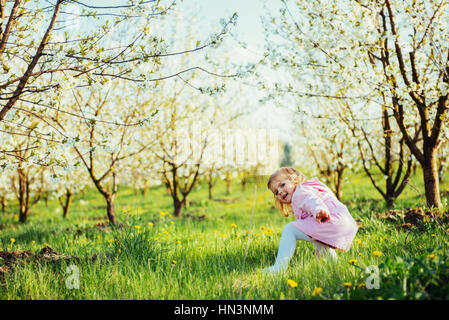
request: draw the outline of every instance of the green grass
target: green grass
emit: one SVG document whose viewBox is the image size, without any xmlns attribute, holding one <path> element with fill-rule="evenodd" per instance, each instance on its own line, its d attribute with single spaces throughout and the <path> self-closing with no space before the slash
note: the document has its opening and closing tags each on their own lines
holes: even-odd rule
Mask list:
<svg viewBox="0 0 449 320">
<path fill-rule="evenodd" d="M 95 190 L 75 196 L 69 218 L 64 219 L 56 201 L 42 202 L 33 211 L 26 224 L 17 223 L 17 206 L 11 203 L 6 213 L 0 215 L 0 251 L 30 250 L 36 253 L 47 244 L 58 252 L 79 257 L 82 261 L 73 264 L 79 268 L 79 289 L 67 289 L 66 282 L 72 273 L 66 273 L 67 263 L 44 263 L 31 261 L 14 265 L 12 272 L 0 276 L 0 299 L 325 299 L 449 299 L 449 284 L 448 225 L 430 221 L 424 224 L 424 229 L 398 230 L 393 223 L 378 220 L 373 213 L 386 211 L 383 201 L 365 176 L 353 174 L 345 185 L 343 196 L 353 216 L 363 223 L 349 252 L 338 252 L 338 261 L 316 259 L 312 243 L 298 241 L 296 252 L 286 272 L 275 276 L 261 274 L 259 270 L 274 263 L 282 228 L 294 217 L 285 218 L 272 207 L 272 196 L 263 182 L 258 185 L 253 219 L 251 220 L 255 183 L 249 184 L 244 192 L 236 182 L 231 195 L 226 196 L 224 184 L 219 184 L 214 190 L 216 200 L 208 201 L 206 186 L 195 188 L 190 198 L 191 204 L 183 213 L 183 217 L 173 219 L 171 199 L 163 188 L 153 188 L 145 197 L 126 187 L 120 188 L 116 203 L 117 218 L 125 227 L 99 230 L 93 225 L 106 220 L 105 205 Z M 397 201 L 397 208 L 421 207 L 425 202 L 420 179 L 418 174 Z M 380 274 L 380 288 L 370 290 L 363 286 L 369 274 L 365 273 L 366 266 L 378 266 Z M 299 285 L 293 288 L 286 283 L 289 278 Z M 320 294 L 312 296 L 314 288 L 323 288 Z M 88 259 L 95 253 L 99 256 L 93 263 Z M 204 220 L 193 219 L 189 216 L 207 216 Z M 374 256 L 373 251 L 382 251 L 382 256 Z M 245 249 L 248 244 L 248 254 L 244 262 Z M 440 188 L 447 191 L 447 183 Z M 0 260 L 0 268 L 7 262 Z M 349 263 L 350 259 L 356 259 L 357 263 Z"/>
</svg>

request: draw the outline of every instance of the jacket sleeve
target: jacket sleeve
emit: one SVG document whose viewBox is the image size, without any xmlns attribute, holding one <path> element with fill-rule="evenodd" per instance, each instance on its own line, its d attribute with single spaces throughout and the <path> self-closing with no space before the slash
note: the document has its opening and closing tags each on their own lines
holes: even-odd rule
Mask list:
<svg viewBox="0 0 449 320">
<path fill-rule="evenodd" d="M 295 191 L 294 195 L 294 199 L 292 199 L 292 205 L 294 205 L 310 214 L 315 218 L 317 214 L 321 211 L 327 212 L 329 215 L 329 210 L 327 206 L 314 192 L 312 188 L 304 186 L 300 186 L 299 189 Z"/>
</svg>

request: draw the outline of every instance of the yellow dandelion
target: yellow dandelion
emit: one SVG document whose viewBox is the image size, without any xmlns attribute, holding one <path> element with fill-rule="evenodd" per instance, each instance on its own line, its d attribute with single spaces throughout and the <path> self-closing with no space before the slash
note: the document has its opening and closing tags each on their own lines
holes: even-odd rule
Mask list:
<svg viewBox="0 0 449 320">
<path fill-rule="evenodd" d="M 431 234 L 432 237 L 436 237 L 436 234 Z"/>
<path fill-rule="evenodd" d="M 153 239 L 155 240 L 153 241 L 158 241 L 160 239 L 157 237 Z"/>
<path fill-rule="evenodd" d="M 264 234 L 268 236 L 273 234 L 273 230 L 269 228 L 267 228 L 264 232 Z"/>
<path fill-rule="evenodd" d="M 372 254 L 378 257 L 382 256 L 384 254 L 380 251 L 377 251 L 377 250 L 372 253 Z"/>
<path fill-rule="evenodd" d="M 291 288 L 297 287 L 298 285 L 299 284 L 295 281 L 291 279 L 289 279 L 288 278 L 287 283 Z"/>
<path fill-rule="evenodd" d="M 359 288 L 366 287 L 366 284 L 364 283 L 360 283 L 358 286 Z"/>
<path fill-rule="evenodd" d="M 219 231 L 215 229 L 214 228 L 213 232 L 216 233 Z"/>
<path fill-rule="evenodd" d="M 135 227 L 137 230 L 141 229 L 141 226 L 140 225 L 136 225 Z"/>
<path fill-rule="evenodd" d="M 284 300 L 285 298 L 284 294 L 282 291 L 280 294 L 280 300 Z"/>
<path fill-rule="evenodd" d="M 151 227 L 155 226 L 154 225 L 152 222 L 148 222 L 148 226 Z"/>
<path fill-rule="evenodd" d="M 232 227 L 230 228 L 237 228 L 237 225 L 234 223 L 233 222 L 230 226 Z"/>
<path fill-rule="evenodd" d="M 350 282 L 345 282 L 342 284 L 346 287 L 351 287 L 352 285 L 352 283 Z"/>
<path fill-rule="evenodd" d="M 323 290 L 322 288 L 318 287 L 319 288 L 315 288 L 312 292 L 312 296 L 315 296 L 321 293 Z"/>
<path fill-rule="evenodd" d="M 427 257 L 427 258 L 432 259 L 434 259 L 438 257 L 436 255 L 432 253 L 433 254 L 429 254 Z"/>
<path fill-rule="evenodd" d="M 236 238 L 236 239 L 240 239 L 240 238 L 239 234 Z"/>
<path fill-rule="evenodd" d="M 172 260 L 172 264 L 177 264 L 177 261 L 176 260 Z"/>
<path fill-rule="evenodd" d="M 357 263 L 357 260 L 355 259 L 351 259 L 350 258 L 349 263 L 353 264 Z"/>
<path fill-rule="evenodd" d="M 37 243 L 33 240 L 31 243 L 34 245 Z"/>
<path fill-rule="evenodd" d="M 164 216 L 168 214 L 168 212 L 164 211 L 160 211 L 159 215 L 160 213 L 160 216 Z"/>
<path fill-rule="evenodd" d="M 175 243 L 180 244 L 181 244 L 181 241 L 179 240 Z"/>
<path fill-rule="evenodd" d="M 226 238 L 228 236 L 225 234 L 221 234 L 222 239 L 223 238 Z"/>
<path fill-rule="evenodd" d="M 13 243 L 17 242 L 16 241 L 15 238 L 10 238 L 10 242 Z"/>
</svg>

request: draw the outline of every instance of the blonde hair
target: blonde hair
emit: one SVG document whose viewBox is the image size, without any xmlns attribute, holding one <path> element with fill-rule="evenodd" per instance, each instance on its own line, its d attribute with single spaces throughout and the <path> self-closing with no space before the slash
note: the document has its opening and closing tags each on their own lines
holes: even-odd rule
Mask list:
<svg viewBox="0 0 449 320">
<path fill-rule="evenodd" d="M 301 184 L 306 181 L 306 177 L 300 172 L 296 169 L 292 167 L 282 167 L 274 172 L 270 177 L 267 184 L 268 189 L 272 190 L 270 187 L 274 180 L 279 179 L 279 177 L 283 177 L 289 180 L 293 185 L 297 186 Z M 275 194 L 275 207 L 287 218 L 291 212 L 292 213 L 291 205 L 282 203 L 277 199 Z"/>
</svg>

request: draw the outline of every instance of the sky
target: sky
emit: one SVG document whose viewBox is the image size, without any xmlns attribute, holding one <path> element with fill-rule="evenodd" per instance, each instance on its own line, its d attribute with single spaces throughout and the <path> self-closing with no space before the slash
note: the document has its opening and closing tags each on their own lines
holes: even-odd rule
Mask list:
<svg viewBox="0 0 449 320">
<path fill-rule="evenodd" d="M 266 10 L 263 4 L 271 11 L 277 10 L 279 4 L 279 0 L 186 0 L 182 5 L 192 7 L 197 11 L 198 20 L 204 25 L 205 30 L 216 28 L 218 21 L 222 18 L 229 17 L 232 13 L 237 12 L 238 16 L 237 24 L 233 32 L 234 36 L 247 44 L 247 50 L 235 50 L 242 60 L 256 60 L 262 57 L 264 52 L 264 31 L 260 17 L 265 14 Z M 284 141 L 291 141 L 290 133 L 293 129 L 292 118 L 291 112 L 285 108 L 276 106 L 272 103 L 262 104 L 257 101 L 259 100 L 255 98 L 249 101 L 251 109 L 255 109 L 256 111 L 244 119 L 242 125 L 249 124 L 260 127 L 278 130 L 279 138 Z M 255 95 L 260 94 L 256 92 Z"/>
<path fill-rule="evenodd" d="M 246 62 L 257 61 L 264 55 L 264 31 L 260 17 L 266 13 L 265 4 L 271 12 L 277 11 L 280 1 L 274 0 L 176 0 L 176 10 L 185 10 L 190 12 L 194 12 L 196 20 L 193 23 L 201 25 L 202 34 L 198 35 L 199 39 L 204 38 L 214 32 L 219 32 L 221 29 L 220 20 L 224 18 L 228 18 L 236 11 L 238 15 L 237 25 L 232 30 L 232 37 L 247 44 L 246 48 L 241 48 L 235 40 L 235 48 L 231 52 L 233 61 L 244 63 Z M 263 104 L 258 101 L 264 94 L 242 83 L 242 89 L 247 97 L 251 97 L 248 101 L 246 107 L 255 111 L 248 116 L 242 119 L 240 125 L 243 127 L 248 126 L 277 130 L 281 140 L 286 141 L 290 140 L 289 134 L 292 130 L 292 116 L 291 112 L 282 107 L 277 107 L 271 102 Z M 83 3 L 98 6 L 107 6 L 123 4 L 123 0 L 98 0 L 94 1 L 90 0 L 84 0 Z M 162 4 L 167 6 L 173 2 L 173 0 L 163 0 Z M 192 21 L 186 20 L 184 23 L 188 24 Z"/>
<path fill-rule="evenodd" d="M 263 33 L 263 28 L 260 21 L 260 16 L 264 13 L 263 0 L 251 0 L 247 1 L 237 0 L 229 0 L 225 1 L 221 0 L 189 0 L 183 5 L 191 5 L 199 9 L 198 15 L 205 25 L 215 25 L 220 18 L 229 16 L 235 12 L 239 15 L 238 22 L 236 27 L 236 31 L 241 39 L 248 43 L 250 48 L 259 53 L 263 53 L 264 40 Z"/>
</svg>

